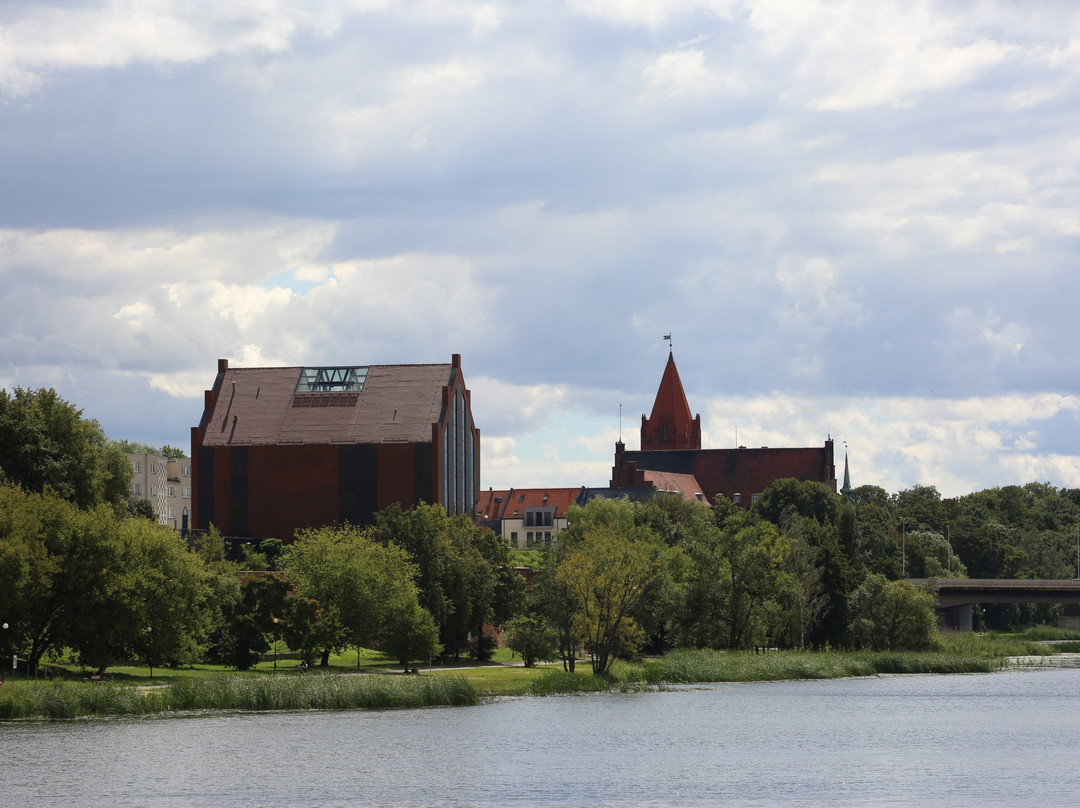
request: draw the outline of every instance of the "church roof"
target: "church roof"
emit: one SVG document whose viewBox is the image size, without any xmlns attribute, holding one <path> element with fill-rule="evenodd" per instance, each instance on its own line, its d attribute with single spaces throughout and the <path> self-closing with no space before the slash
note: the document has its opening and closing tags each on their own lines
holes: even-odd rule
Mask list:
<svg viewBox="0 0 1080 808">
<path fill-rule="evenodd" d="M 651 414 L 647 419 L 643 417 L 641 450 L 678 449 L 700 449 L 700 421 L 692 415 L 672 353 L 670 352 L 656 396 Z"/>
<path fill-rule="evenodd" d="M 677 368 L 673 357 L 673 353 L 669 351 L 669 356 L 654 403 L 649 421 L 656 421 L 660 415 L 669 415 L 679 433 L 684 434 L 689 430 L 693 422 L 693 418 Z"/>
</svg>

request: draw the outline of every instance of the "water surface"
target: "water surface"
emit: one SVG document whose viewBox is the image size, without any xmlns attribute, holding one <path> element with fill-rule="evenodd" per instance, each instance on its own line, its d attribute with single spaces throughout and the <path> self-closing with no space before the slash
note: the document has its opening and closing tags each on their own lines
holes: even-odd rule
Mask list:
<svg viewBox="0 0 1080 808">
<path fill-rule="evenodd" d="M 0 724 L 0 805 L 11 806 L 83 803 L 112 806 L 586 806 L 1070 806 L 1080 803 L 1080 670 L 1036 670 L 983 675 L 882 677 L 836 681 L 713 685 L 665 692 L 512 699 L 475 707 L 405 711 L 239 714 Z"/>
</svg>

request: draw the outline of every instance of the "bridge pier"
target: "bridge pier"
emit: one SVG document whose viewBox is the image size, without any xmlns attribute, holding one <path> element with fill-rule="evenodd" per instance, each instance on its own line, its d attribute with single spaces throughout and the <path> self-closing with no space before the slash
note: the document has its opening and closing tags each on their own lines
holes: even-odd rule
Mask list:
<svg viewBox="0 0 1080 808">
<path fill-rule="evenodd" d="M 955 606 L 939 608 L 937 612 L 938 629 L 964 632 L 971 632 L 973 629 L 972 604 L 964 604 Z"/>
</svg>

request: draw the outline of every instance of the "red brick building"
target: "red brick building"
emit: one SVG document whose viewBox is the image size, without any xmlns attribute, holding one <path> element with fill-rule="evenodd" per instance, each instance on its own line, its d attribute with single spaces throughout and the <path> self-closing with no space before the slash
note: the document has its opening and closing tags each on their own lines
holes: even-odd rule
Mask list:
<svg viewBox="0 0 1080 808">
<path fill-rule="evenodd" d="M 478 499 L 480 472 L 480 434 L 473 421 L 470 392 L 465 386 L 457 353 L 449 364 L 318 367 L 229 368 L 227 360 L 219 360 L 214 386 L 205 393 L 204 413 L 198 427 L 192 428 L 192 527 L 205 530 L 213 523 L 224 535 L 291 540 L 298 529 L 345 523 L 370 524 L 376 512 L 395 502 L 407 508 L 422 501 L 442 504 L 450 514 L 471 514 Z"/>
<path fill-rule="evenodd" d="M 627 451 L 622 441 L 617 442 L 610 488 L 669 490 L 711 501 L 719 494 L 747 507 L 776 479 L 789 478 L 822 482 L 836 492 L 836 481 L 832 441 L 829 437 L 821 448 L 769 448 L 701 449 L 700 415 L 692 416 L 673 357 L 670 353 L 651 414 L 642 416 L 640 451 Z"/>
</svg>

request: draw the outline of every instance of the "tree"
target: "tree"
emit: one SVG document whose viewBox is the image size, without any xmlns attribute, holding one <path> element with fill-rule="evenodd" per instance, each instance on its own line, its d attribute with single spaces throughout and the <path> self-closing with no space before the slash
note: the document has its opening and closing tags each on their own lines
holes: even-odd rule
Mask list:
<svg viewBox="0 0 1080 808">
<path fill-rule="evenodd" d="M 574 672 L 580 647 L 574 628 L 575 605 L 567 583 L 556 577 L 559 560 L 565 556 L 566 541 L 545 548 L 542 563 L 535 571 L 531 583 L 532 593 L 530 605 L 531 610 L 548 624 L 553 630 L 559 657 L 562 661 L 564 670 Z"/>
<path fill-rule="evenodd" d="M 789 536 L 780 566 L 780 578 L 778 588 L 778 613 L 786 630 L 790 645 L 804 651 L 810 630 L 819 619 L 828 605 L 829 599 L 822 583 L 822 573 L 815 563 L 815 551 L 802 536 Z"/>
<path fill-rule="evenodd" d="M 849 629 L 852 643 L 857 647 L 875 650 L 921 650 L 933 647 L 937 639 L 932 595 L 905 581 L 888 581 L 883 576 L 870 573 L 850 598 L 850 613 L 852 617 Z"/>
<path fill-rule="evenodd" d="M 398 546 L 405 550 L 415 567 L 415 581 L 419 591 L 420 604 L 431 614 L 439 630 L 439 641 L 446 653 L 456 656 L 468 648 L 470 635 L 478 638 L 477 654 L 482 656 L 485 652 L 480 640 L 485 621 L 502 622 L 514 613 L 522 598 L 524 583 L 512 569 L 506 544 L 493 534 L 483 531 L 464 516 L 449 517 L 440 505 L 421 505 L 405 510 L 395 503 L 376 515 L 376 524 L 369 530 L 373 539 L 381 544 Z"/>
<path fill-rule="evenodd" d="M 271 647 L 269 637 L 276 637 L 292 628 L 294 633 L 287 641 L 290 647 L 303 648 L 306 637 L 296 636 L 297 622 L 293 601 L 290 595 L 291 584 L 284 576 L 272 574 L 248 578 L 240 588 L 237 599 L 226 608 L 226 619 L 214 654 L 222 662 L 242 671 L 251 669 Z M 308 617 L 309 609 L 302 607 L 301 612 Z M 318 616 L 316 606 L 313 616 Z M 305 601 L 305 607 L 311 602 Z"/>
<path fill-rule="evenodd" d="M 551 661 L 557 657 L 555 632 L 545 621 L 538 617 L 526 615 L 514 618 L 505 625 L 508 641 L 508 645 L 512 650 L 521 655 L 525 667 L 534 667 L 537 661 Z"/>
<path fill-rule="evenodd" d="M 584 508 L 575 509 L 569 517 L 576 530 L 583 523 L 579 536 L 571 538 L 572 543 L 558 565 L 555 576 L 556 581 L 565 585 L 575 607 L 573 622 L 575 635 L 592 655 L 592 670 L 595 675 L 607 675 L 613 660 L 636 652 L 643 638 L 641 629 L 631 616 L 633 609 L 662 572 L 664 559 L 668 549 L 657 533 L 647 527 L 634 525 L 630 503 L 597 499 Z"/>
<path fill-rule="evenodd" d="M 811 481 L 800 481 L 793 478 L 784 478 L 775 481 L 761 493 L 753 507 L 754 511 L 775 525 L 780 525 L 782 517 L 789 508 L 793 509 L 798 515 L 813 519 L 822 525 L 836 523 L 837 511 L 841 498 L 822 483 Z"/>
<path fill-rule="evenodd" d="M 52 492 L 32 495 L 12 486 L 0 486 L 0 579 L 7 579 L 0 600 L 16 649 L 24 652 L 33 666 L 52 648 L 74 648 L 85 663 L 101 671 L 114 662 L 152 650 L 169 661 L 189 661 L 198 657 L 214 623 L 215 603 L 207 573 L 199 557 L 188 552 L 181 539 L 173 531 L 144 520 L 127 519 L 105 504 L 81 511 Z"/>
<path fill-rule="evenodd" d="M 0 478 L 20 486 L 29 492 L 40 493 L 49 490 L 80 508 L 90 508 L 103 502 L 123 511 L 127 506 L 127 495 L 132 473 L 126 454 L 109 442 L 97 421 L 83 418 L 82 411 L 61 398 L 54 389 L 27 390 L 17 387 L 12 394 L 0 389 Z"/>
<path fill-rule="evenodd" d="M 298 594 L 319 603 L 319 619 L 313 627 L 311 642 L 321 650 L 321 666 L 328 666 L 330 654 L 352 645 L 378 645 L 400 641 L 399 633 L 406 632 L 412 637 L 423 634 L 417 590 L 414 581 L 416 570 L 405 551 L 395 545 L 383 545 L 374 541 L 367 532 L 351 526 L 302 531 L 295 542 L 284 551 L 284 572 L 295 585 Z"/>
<path fill-rule="evenodd" d="M 135 497 L 128 497 L 127 510 L 128 514 L 131 518 L 142 519 L 146 519 L 152 521 L 157 521 L 157 516 L 154 510 L 152 502 L 148 499 Z"/>
</svg>

